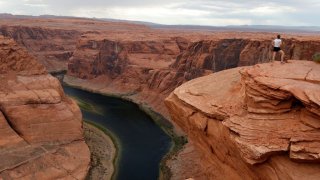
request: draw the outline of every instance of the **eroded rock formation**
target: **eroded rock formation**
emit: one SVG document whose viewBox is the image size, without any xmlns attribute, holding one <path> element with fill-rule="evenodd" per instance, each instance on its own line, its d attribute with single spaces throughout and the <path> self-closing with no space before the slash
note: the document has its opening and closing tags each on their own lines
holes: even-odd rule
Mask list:
<svg viewBox="0 0 320 180">
<path fill-rule="evenodd" d="M 177 87 L 182 84 L 192 79 L 215 72 L 236 67 L 256 64 L 270 61 L 272 54 L 270 41 L 264 38 L 260 39 L 240 38 L 226 39 L 220 39 L 192 42 L 187 39 L 176 37 L 147 40 L 137 40 L 133 39 L 125 40 L 113 40 L 103 38 L 101 34 L 97 34 L 87 33 L 82 36 L 78 43 L 76 50 L 70 59 L 68 67 L 68 75 L 72 77 L 79 78 L 85 81 L 85 86 L 95 90 L 107 93 L 114 92 L 127 96 L 136 95 L 132 98 L 136 101 L 149 104 L 154 109 L 162 114 L 167 115 L 167 111 L 163 108 L 163 99 Z M 293 39 L 286 39 L 284 43 L 287 45 L 285 50 L 287 59 L 293 58 L 310 60 L 313 54 L 320 49 L 320 41 L 315 40 Z M 68 83 L 72 83 L 71 79 L 67 77 Z"/>
<path fill-rule="evenodd" d="M 88 89 L 109 93 L 117 93 L 123 95 L 133 95 L 136 101 L 151 104 L 153 107 L 161 112 L 165 111 L 163 100 L 168 93 L 172 92 L 176 85 L 175 77 L 178 77 L 177 72 L 171 70 L 169 66 L 174 62 L 177 55 L 187 48 L 189 42 L 183 38 L 169 38 L 156 41 L 152 40 L 148 41 L 120 41 L 104 39 L 94 34 L 85 34 L 78 43 L 77 48 L 69 62 L 68 69 L 68 74 L 70 78 L 74 77 L 82 79 L 87 84 L 82 87 L 91 87 Z M 76 81 L 67 81 L 71 79 L 66 76 L 66 81 L 71 84 Z"/>
<path fill-rule="evenodd" d="M 193 177 L 214 179 L 223 177 L 227 179 L 318 179 L 320 175 L 319 155 L 320 151 L 320 132 L 319 128 L 320 122 L 320 75 L 320 64 L 308 61 L 291 61 L 283 65 L 277 62 L 256 65 L 251 67 L 233 69 L 224 71 L 190 81 L 177 88 L 166 100 L 166 104 L 173 120 L 184 130 L 198 152 L 199 150 L 203 156 L 194 160 L 202 166 L 197 174 L 191 174 L 185 173 L 182 178 Z"/>
<path fill-rule="evenodd" d="M 72 100 L 65 96 L 62 88 L 58 80 L 47 73 L 43 65 L 40 64 L 22 48 L 17 45 L 13 40 L 0 36 L 0 139 L 0 179 L 55 179 L 59 178 L 80 179 L 84 179 L 88 171 L 90 159 L 90 153 L 83 139 L 82 117 L 78 106 Z"/>
<path fill-rule="evenodd" d="M 67 70 L 67 62 L 72 55 L 76 45 L 77 40 L 80 36 L 80 32 L 75 30 L 61 29 L 51 29 L 44 27 L 34 27 L 26 25 L 22 26 L 8 25 L 4 25 L 0 26 L 0 35 L 7 37 L 13 38 L 20 46 L 24 46 L 28 51 L 31 54 L 36 57 L 38 61 L 46 67 L 50 71 Z"/>
</svg>

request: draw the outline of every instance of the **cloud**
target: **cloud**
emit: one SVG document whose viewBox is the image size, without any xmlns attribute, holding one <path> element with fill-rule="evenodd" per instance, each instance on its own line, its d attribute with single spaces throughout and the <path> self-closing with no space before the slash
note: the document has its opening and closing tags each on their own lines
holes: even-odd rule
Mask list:
<svg viewBox="0 0 320 180">
<path fill-rule="evenodd" d="M 213 25 L 265 24 L 272 25 L 315 25 L 320 26 L 320 22 L 318 18 L 320 15 L 320 4 L 319 0 L 267 0 L 269 1 L 260 0 L 170 0 L 87 0 L 0 0 L 0 13 L 8 13 L 34 15 L 49 14 L 87 17 L 110 18 L 145 21 L 149 21 L 157 23 L 170 24 L 188 24 Z"/>
</svg>

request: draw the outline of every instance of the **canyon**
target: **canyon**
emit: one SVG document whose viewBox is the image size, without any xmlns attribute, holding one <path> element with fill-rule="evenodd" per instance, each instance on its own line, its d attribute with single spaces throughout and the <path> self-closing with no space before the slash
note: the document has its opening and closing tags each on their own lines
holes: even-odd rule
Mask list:
<svg viewBox="0 0 320 180">
<path fill-rule="evenodd" d="M 179 30 L 151 28 L 145 25 L 122 22 L 112 22 L 99 20 L 76 18 L 15 18 L 0 20 L 0 34 L 13 39 L 23 47 L 51 72 L 67 71 L 64 81 L 69 85 L 99 93 L 128 99 L 153 110 L 171 121 L 174 125 L 177 134 L 187 135 L 189 141 L 176 157 L 167 163 L 173 173 L 172 180 L 192 177 L 199 179 L 225 177 L 243 179 L 242 172 L 250 178 L 275 179 L 282 177 L 297 179 L 302 173 L 310 174 L 309 179 L 318 177 L 319 165 L 305 162 L 318 162 L 317 136 L 317 120 L 319 116 L 316 91 L 319 80 L 315 70 L 309 69 L 317 64 L 292 61 L 284 66 L 289 74 L 285 77 L 283 68 L 276 62 L 247 69 L 235 68 L 270 62 L 271 56 L 271 40 L 275 37 L 276 33 L 250 32 L 228 32 Z M 284 34 L 284 43 L 285 59 L 310 60 L 315 53 L 320 51 L 320 40 L 317 34 Z M 59 102 L 63 99 L 73 106 L 60 90 L 57 96 L 44 102 Z M 309 96 L 299 88 L 299 82 L 310 89 Z M 273 128 L 275 122 L 285 126 L 284 130 Z M 279 89 L 287 83 L 293 86 L 288 89 Z M 296 174 L 291 174 L 293 169 L 299 169 Z M 279 74 L 272 74 L 274 67 Z M 271 129 L 260 129 L 264 125 Z M 306 67 L 299 72 L 300 66 Z M 58 89 L 58 84 L 52 89 Z"/>
</svg>

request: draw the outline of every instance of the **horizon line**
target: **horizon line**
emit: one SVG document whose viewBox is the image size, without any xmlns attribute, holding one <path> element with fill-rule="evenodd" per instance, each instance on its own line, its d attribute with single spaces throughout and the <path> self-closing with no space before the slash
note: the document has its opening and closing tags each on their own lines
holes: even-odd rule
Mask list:
<svg viewBox="0 0 320 180">
<path fill-rule="evenodd" d="M 179 26 L 200 27 L 210 27 L 214 28 L 214 27 L 218 28 L 223 27 L 229 28 L 236 27 L 243 27 L 241 28 L 249 27 L 253 28 L 253 26 L 261 27 L 264 26 L 264 28 L 269 27 L 292 28 L 319 28 L 318 31 L 320 31 L 320 26 L 304 26 L 284 25 L 279 25 L 273 24 L 275 25 L 257 24 L 247 24 L 235 25 L 231 24 L 222 26 L 216 25 L 210 25 L 190 24 L 166 24 L 153 22 L 140 20 L 121 19 L 109 18 L 104 18 L 90 17 L 78 16 L 58 15 L 47 14 L 37 15 L 20 14 L 6 13 L 0 13 L 0 16 L 6 15 L 11 16 L 21 16 L 37 18 L 42 18 L 40 17 L 46 18 L 53 17 L 57 18 L 84 19 L 98 20 L 107 21 L 112 21 L 129 22 L 141 24 L 145 25 L 166 26 Z"/>
</svg>

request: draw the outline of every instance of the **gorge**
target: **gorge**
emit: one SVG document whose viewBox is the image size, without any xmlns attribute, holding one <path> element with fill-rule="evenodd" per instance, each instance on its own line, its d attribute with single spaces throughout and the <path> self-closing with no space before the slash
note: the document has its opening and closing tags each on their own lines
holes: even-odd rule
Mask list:
<svg viewBox="0 0 320 180">
<path fill-rule="evenodd" d="M 214 179 L 220 177 L 236 179 L 276 179 L 282 177 L 289 179 L 301 179 L 303 173 L 309 179 L 318 178 L 318 163 L 309 163 L 318 161 L 318 140 L 319 98 L 317 93 L 319 81 L 317 73 L 319 65 L 305 62 L 290 61 L 282 67 L 288 72 L 287 76 L 280 73 L 284 70 L 277 62 L 269 63 L 271 58 L 271 41 L 276 33 L 195 31 L 171 30 L 151 28 L 145 25 L 122 22 L 113 22 L 76 18 L 29 19 L 17 18 L 9 21 L 1 19 L 0 33 L 15 40 L 19 45 L 23 46 L 41 63 L 51 72 L 68 71 L 63 82 L 74 87 L 109 96 L 114 96 L 129 100 L 166 118 L 174 125 L 176 134 L 188 137 L 188 144 L 166 163 L 172 173 L 171 179 Z M 284 34 L 286 59 L 309 60 L 315 53 L 320 51 L 320 43 L 319 36 L 314 34 Z M 289 129 L 273 128 L 275 120 Z M 268 63 L 245 69 L 236 67 L 249 66 L 262 63 Z M 298 88 L 301 84 L 311 91 L 306 92 Z M 263 125 L 271 129 L 260 130 Z M 272 74 L 274 67 L 279 74 Z M 294 174 L 293 169 L 298 169 Z"/>
</svg>

